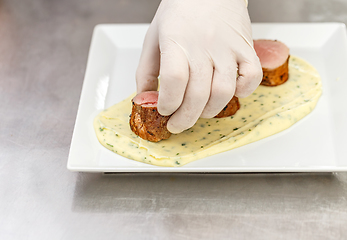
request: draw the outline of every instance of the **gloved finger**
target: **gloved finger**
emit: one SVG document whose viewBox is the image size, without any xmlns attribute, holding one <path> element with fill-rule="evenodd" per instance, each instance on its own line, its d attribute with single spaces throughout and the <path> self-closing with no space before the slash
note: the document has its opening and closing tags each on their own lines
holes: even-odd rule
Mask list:
<svg viewBox="0 0 347 240">
<path fill-rule="evenodd" d="M 140 59 L 136 74 L 137 94 L 145 91 L 156 91 L 158 87 L 158 78 L 160 66 L 160 54 L 158 36 L 156 24 L 152 23 L 149 28 L 146 34 Z"/>
<path fill-rule="evenodd" d="M 157 107 L 160 114 L 164 116 L 170 115 L 178 109 L 182 103 L 186 88 L 189 77 L 189 64 L 186 56 L 183 49 L 182 50 L 180 46 L 173 42 L 168 42 L 161 45 L 160 72 L 160 85 L 158 103 Z"/>
<path fill-rule="evenodd" d="M 205 118 L 211 118 L 217 115 L 227 104 L 232 98 L 235 92 L 237 68 L 237 64 L 235 59 L 230 54 L 230 57 L 224 59 L 222 63 L 215 62 L 215 66 L 212 83 L 210 97 L 200 117 Z"/>
<path fill-rule="evenodd" d="M 239 62 L 239 66 L 238 73 L 239 75 L 236 81 L 236 88 L 235 95 L 238 97 L 242 98 L 246 97 L 252 93 L 259 85 L 261 82 L 263 73 L 259 59 L 254 52 L 247 55 L 251 57 L 248 59 L 244 58 Z"/>
<path fill-rule="evenodd" d="M 206 61 L 194 64 L 190 63 L 190 72 L 189 81 L 187 86 L 185 95 L 181 106 L 170 118 L 167 125 L 168 130 L 173 133 L 179 133 L 193 126 L 196 122 L 200 116 L 209 98 L 210 92 L 212 73 L 213 75 L 213 68 L 211 63 L 208 59 Z"/>
</svg>

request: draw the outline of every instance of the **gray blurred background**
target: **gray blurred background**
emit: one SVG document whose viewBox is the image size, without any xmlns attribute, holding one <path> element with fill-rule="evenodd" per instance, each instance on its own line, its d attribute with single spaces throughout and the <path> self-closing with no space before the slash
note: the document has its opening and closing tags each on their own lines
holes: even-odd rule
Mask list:
<svg viewBox="0 0 347 240">
<path fill-rule="evenodd" d="M 65 168 L 81 90 L 93 28 L 98 23 L 150 23 L 160 1 L 150 0 L 0 0 L 0 239 L 231 239 L 347 239 L 347 173 L 319 174 L 130 174 L 108 175 L 70 172 Z M 347 1 L 339 0 L 281 0 L 249 0 L 249 12 L 253 22 L 347 22 Z"/>
</svg>

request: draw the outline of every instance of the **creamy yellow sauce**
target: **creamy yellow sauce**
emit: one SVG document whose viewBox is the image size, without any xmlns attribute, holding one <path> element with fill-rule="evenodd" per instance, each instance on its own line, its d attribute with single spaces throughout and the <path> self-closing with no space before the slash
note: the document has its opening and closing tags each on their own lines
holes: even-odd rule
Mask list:
<svg viewBox="0 0 347 240">
<path fill-rule="evenodd" d="M 313 110 L 322 92 L 321 79 L 315 68 L 305 61 L 297 57 L 291 56 L 289 63 L 289 78 L 287 82 L 279 86 L 273 87 L 259 86 L 253 94 L 246 98 L 239 99 L 241 107 L 234 116 L 223 118 L 199 119 L 193 127 L 177 135 L 173 135 L 168 139 L 155 143 L 144 140 L 133 133 L 129 126 L 129 117 L 132 107 L 131 100 L 134 94 L 121 102 L 101 112 L 94 120 L 94 128 L 99 142 L 108 149 L 127 158 L 146 163 L 161 166 L 174 167 L 181 166 L 198 159 L 229 150 L 254 142 L 284 130 L 291 126 Z"/>
</svg>

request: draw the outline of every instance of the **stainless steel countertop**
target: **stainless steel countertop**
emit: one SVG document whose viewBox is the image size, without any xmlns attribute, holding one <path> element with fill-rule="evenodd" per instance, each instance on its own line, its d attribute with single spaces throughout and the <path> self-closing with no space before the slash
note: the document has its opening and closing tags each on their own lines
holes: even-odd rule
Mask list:
<svg viewBox="0 0 347 240">
<path fill-rule="evenodd" d="M 0 235 L 1 239 L 219 239 L 347 239 L 347 173 L 321 174 L 125 174 L 108 175 L 70 172 L 65 168 L 79 100 L 93 27 L 100 23 L 127 23 L 150 22 L 160 0 L 25 0 L 0 0 Z M 342 0 L 326 1 L 304 0 L 287 1 L 269 0 L 249 0 L 250 18 L 255 22 L 347 21 L 347 1 Z"/>
</svg>

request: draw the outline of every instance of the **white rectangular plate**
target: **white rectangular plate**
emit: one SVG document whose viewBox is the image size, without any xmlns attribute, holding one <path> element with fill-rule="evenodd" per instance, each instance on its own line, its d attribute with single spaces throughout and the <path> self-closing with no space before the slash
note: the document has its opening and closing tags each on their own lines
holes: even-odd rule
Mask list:
<svg viewBox="0 0 347 240">
<path fill-rule="evenodd" d="M 124 158 L 104 148 L 98 141 L 95 135 L 92 122 L 95 116 L 102 110 L 122 100 L 135 91 L 135 73 L 148 24 L 97 25 L 94 32 L 80 101 L 67 165 L 68 169 L 74 171 L 115 172 L 324 172 L 347 171 L 347 93 L 347 42 L 345 25 L 340 23 L 311 23 L 295 24 L 253 24 L 253 39 L 277 39 L 289 46 L 291 54 L 301 57 L 311 63 L 321 75 L 323 83 L 323 94 L 313 112 L 290 128 L 280 133 L 262 140 L 233 150 L 195 161 L 184 166 L 175 168 L 154 166 Z"/>
</svg>

